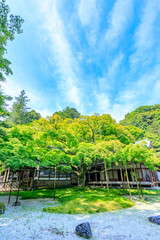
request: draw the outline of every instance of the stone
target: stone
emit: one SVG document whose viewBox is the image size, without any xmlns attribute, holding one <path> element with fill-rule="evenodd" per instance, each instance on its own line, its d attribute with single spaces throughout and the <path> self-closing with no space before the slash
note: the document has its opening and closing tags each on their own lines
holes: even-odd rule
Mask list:
<svg viewBox="0 0 160 240">
<path fill-rule="evenodd" d="M 147 201 L 151 201 L 153 200 L 149 197 L 145 197 L 144 200 Z"/>
<path fill-rule="evenodd" d="M 160 215 L 156 216 L 152 216 L 148 218 L 150 222 L 151 221 L 153 223 L 160 225 Z"/>
<path fill-rule="evenodd" d="M 92 233 L 90 225 L 87 221 L 86 223 L 83 223 L 76 226 L 76 234 L 84 238 L 89 239 L 92 237 Z"/>
<path fill-rule="evenodd" d="M 14 202 L 12 206 L 20 206 L 21 204 L 21 202 Z"/>
<path fill-rule="evenodd" d="M 4 212 L 4 210 L 2 209 L 0 209 L 0 214 L 3 214 Z"/>
</svg>

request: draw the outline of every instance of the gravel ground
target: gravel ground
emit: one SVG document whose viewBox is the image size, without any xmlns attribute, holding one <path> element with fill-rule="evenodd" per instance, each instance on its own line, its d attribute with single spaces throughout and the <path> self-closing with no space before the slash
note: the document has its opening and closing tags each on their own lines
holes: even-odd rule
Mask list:
<svg viewBox="0 0 160 240">
<path fill-rule="evenodd" d="M 131 208 L 113 212 L 85 215 L 52 214 L 43 212 L 42 209 L 48 206 L 57 205 L 50 199 L 28 200 L 21 200 L 21 206 L 13 207 L 12 204 L 15 200 L 15 196 L 11 198 L 11 204 L 7 204 L 8 197 L 4 196 L 0 196 L 0 202 L 4 202 L 6 205 L 6 213 L 0 216 L 0 240 L 53 240 L 65 239 L 66 240 L 73 240 L 82 239 L 75 235 L 75 229 L 76 225 L 87 221 L 90 223 L 93 235 L 92 239 L 97 240 L 124 240 L 160 240 L 160 226 L 152 223 L 148 221 L 148 217 L 154 215 L 160 215 L 160 201 L 150 202 L 141 202 L 135 201 L 136 205 Z"/>
</svg>

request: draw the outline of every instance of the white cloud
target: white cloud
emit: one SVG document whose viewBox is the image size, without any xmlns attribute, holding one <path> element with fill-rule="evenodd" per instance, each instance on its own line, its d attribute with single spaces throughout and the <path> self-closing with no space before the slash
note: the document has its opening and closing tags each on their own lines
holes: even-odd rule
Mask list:
<svg viewBox="0 0 160 240">
<path fill-rule="evenodd" d="M 96 16 L 97 8 L 97 1 L 95 0 L 81 0 L 78 7 L 78 13 L 80 20 L 82 24 L 82 25 L 86 26 L 92 24 L 93 24 L 93 22 Z"/>
<path fill-rule="evenodd" d="M 135 67 L 137 66 L 139 61 L 144 65 L 146 61 L 148 61 L 150 58 L 147 53 L 146 51 L 152 48 L 154 44 L 154 26 L 157 15 L 160 13 L 160 4 L 159 0 L 153 0 L 155 1 L 149 0 L 148 0 L 146 5 L 144 9 L 140 24 L 136 30 L 135 35 L 135 47 L 136 51 L 135 52 L 130 58 L 131 67 Z"/>
<path fill-rule="evenodd" d="M 48 110 L 45 108 L 40 110 L 38 109 L 35 110 L 35 111 L 40 113 L 41 115 L 41 117 L 46 118 L 48 116 L 52 116 L 53 114 L 53 112 L 49 110 Z"/>
<path fill-rule="evenodd" d="M 107 42 L 114 45 L 119 39 L 129 25 L 129 22 L 132 16 L 132 9 L 133 1 L 131 0 L 117 0 L 115 3 L 113 8 L 111 12 L 109 20 L 108 19 L 109 26 L 107 30 L 106 35 L 105 37 Z"/>
<path fill-rule="evenodd" d="M 80 0 L 77 11 L 78 13 L 79 18 L 81 23 L 83 27 L 87 29 L 86 32 L 87 37 L 88 41 L 92 47 L 93 46 L 94 46 L 97 40 L 97 30 L 98 32 L 100 18 L 99 13 L 100 8 L 99 7 L 99 2 L 96 0 Z"/>
<path fill-rule="evenodd" d="M 125 94 L 124 93 L 120 94 L 118 98 L 112 102 L 111 99 L 112 98 L 109 98 L 107 93 L 97 93 L 95 94 L 97 105 L 97 112 L 101 114 L 110 114 L 112 118 L 116 119 L 117 123 L 118 122 L 124 118 L 127 113 L 133 110 L 136 106 L 134 102 L 133 101 L 134 92 L 128 92 L 128 94 L 127 95 L 127 90 Z M 124 94 L 123 98 L 122 95 L 122 94 Z"/>
<path fill-rule="evenodd" d="M 43 23 L 43 28 L 42 35 L 45 34 L 42 40 L 46 45 L 49 49 L 50 53 L 50 58 L 49 56 L 50 63 L 54 68 L 55 73 L 53 74 L 59 75 L 55 77 L 60 76 L 57 82 L 58 87 L 63 93 L 64 98 L 71 103 L 75 104 L 79 108 L 83 109 L 82 96 L 82 90 L 80 86 L 82 82 L 78 77 L 79 73 L 79 67 L 77 62 L 73 55 L 72 48 L 67 37 L 65 26 L 61 18 L 57 9 L 58 1 L 47 0 L 47 2 L 41 1 L 37 2 L 40 9 L 41 16 L 41 20 Z"/>
<path fill-rule="evenodd" d="M 96 101 L 97 99 L 96 103 L 97 101 L 98 112 L 103 113 L 105 113 L 107 109 L 108 110 L 110 107 L 110 101 L 108 96 L 104 93 L 99 93 L 101 94 L 96 94 Z"/>
<path fill-rule="evenodd" d="M 140 78 L 139 78 L 137 82 L 131 83 L 124 90 L 120 91 L 117 97 L 114 101 L 114 103 L 110 104 L 110 108 L 108 110 L 115 119 L 119 121 L 119 120 L 123 119 L 126 114 L 134 110 L 138 107 L 144 105 L 158 104 L 160 101 L 160 65 L 156 65 L 152 71 L 149 71 Z"/>
</svg>

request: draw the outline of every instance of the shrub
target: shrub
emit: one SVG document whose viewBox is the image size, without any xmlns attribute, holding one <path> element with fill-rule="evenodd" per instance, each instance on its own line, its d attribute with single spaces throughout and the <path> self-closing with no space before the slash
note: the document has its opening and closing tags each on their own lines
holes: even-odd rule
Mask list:
<svg viewBox="0 0 160 240">
<path fill-rule="evenodd" d="M 5 211 L 5 205 L 2 203 L 0 203 L 0 214 L 3 214 Z"/>
</svg>

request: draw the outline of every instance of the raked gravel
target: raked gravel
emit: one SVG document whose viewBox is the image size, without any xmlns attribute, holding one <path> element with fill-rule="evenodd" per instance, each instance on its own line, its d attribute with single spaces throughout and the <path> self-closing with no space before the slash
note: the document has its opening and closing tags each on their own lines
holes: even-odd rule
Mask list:
<svg viewBox="0 0 160 240">
<path fill-rule="evenodd" d="M 160 215 L 160 202 L 140 202 L 136 201 L 136 205 L 132 208 L 111 212 L 87 215 L 52 214 L 43 212 L 42 209 L 49 206 L 53 206 L 57 205 L 50 199 L 28 200 L 21 200 L 21 206 L 13 207 L 12 204 L 15 200 L 15 196 L 11 198 L 11 204 L 7 204 L 8 197 L 4 196 L 0 196 L 0 202 L 4 202 L 6 205 L 6 210 L 4 215 L 0 215 L 0 240 L 58 240 L 62 239 L 69 240 L 83 239 L 75 235 L 75 227 L 79 224 L 87 221 L 90 223 L 94 240 L 143 240 L 160 240 L 160 226 L 152 223 L 148 221 L 148 217 L 154 215 Z"/>
</svg>

